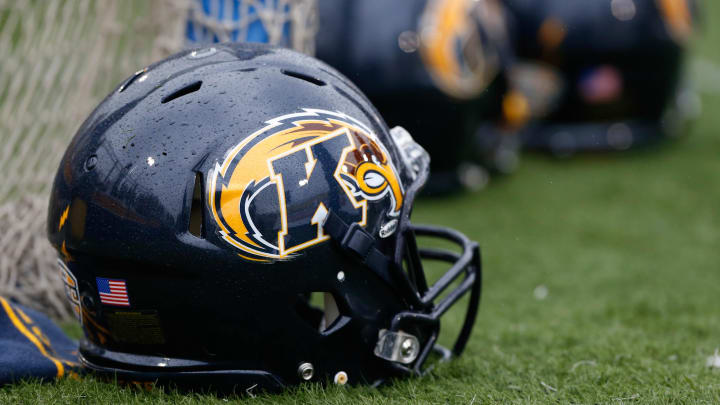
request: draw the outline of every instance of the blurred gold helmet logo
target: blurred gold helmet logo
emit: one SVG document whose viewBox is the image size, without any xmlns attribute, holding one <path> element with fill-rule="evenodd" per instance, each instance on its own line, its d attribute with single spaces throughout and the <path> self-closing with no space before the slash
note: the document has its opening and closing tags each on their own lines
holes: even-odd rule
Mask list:
<svg viewBox="0 0 720 405">
<path fill-rule="evenodd" d="M 683 43 L 689 39 L 693 31 L 693 26 L 692 11 L 688 0 L 656 0 L 662 16 L 671 35 L 677 42 Z"/>
<path fill-rule="evenodd" d="M 287 115 L 268 121 L 266 126 L 243 140 L 226 154 L 223 162 L 219 162 L 209 176 L 208 203 L 222 239 L 240 251 L 245 259 L 262 261 L 291 259 L 295 253 L 330 239 L 322 230 L 323 221 L 330 209 L 348 222 L 366 226 L 369 206 L 375 203 L 389 217 L 398 217 L 403 201 L 403 189 L 389 155 L 373 133 L 362 123 L 344 114 L 321 110 L 306 109 L 301 113 Z"/>
<path fill-rule="evenodd" d="M 499 5 L 493 0 L 430 0 L 421 20 L 420 33 L 421 55 L 436 86 L 448 95 L 461 99 L 476 97 L 496 75 L 499 63 L 499 55 L 485 43 L 482 24 L 495 35 L 504 31 L 503 21 Z"/>
</svg>

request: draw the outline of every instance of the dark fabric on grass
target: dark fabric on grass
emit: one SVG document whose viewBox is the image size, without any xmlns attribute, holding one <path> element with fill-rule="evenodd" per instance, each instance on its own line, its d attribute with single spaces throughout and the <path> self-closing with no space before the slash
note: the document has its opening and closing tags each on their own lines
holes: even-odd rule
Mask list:
<svg viewBox="0 0 720 405">
<path fill-rule="evenodd" d="M 80 369 L 77 356 L 78 344 L 67 336 L 51 320 L 41 313 L 14 303 L 0 296 L 0 386 L 26 379 L 39 379 L 47 382 L 59 377 L 76 376 Z"/>
</svg>

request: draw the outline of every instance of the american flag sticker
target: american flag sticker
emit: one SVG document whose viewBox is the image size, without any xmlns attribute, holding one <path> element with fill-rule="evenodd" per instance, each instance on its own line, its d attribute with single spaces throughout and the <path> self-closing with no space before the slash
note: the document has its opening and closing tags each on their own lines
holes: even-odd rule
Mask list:
<svg viewBox="0 0 720 405">
<path fill-rule="evenodd" d="M 102 304 L 117 306 L 129 307 L 130 306 L 128 294 L 125 280 L 119 279 L 110 279 L 97 277 L 96 281 L 100 298 Z"/>
</svg>

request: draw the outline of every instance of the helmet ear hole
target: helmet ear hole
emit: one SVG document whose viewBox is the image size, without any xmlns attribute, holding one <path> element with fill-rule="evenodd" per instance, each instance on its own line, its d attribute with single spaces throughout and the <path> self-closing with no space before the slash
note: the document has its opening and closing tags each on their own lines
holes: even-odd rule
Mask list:
<svg viewBox="0 0 720 405">
<path fill-rule="evenodd" d="M 306 294 L 299 294 L 295 308 L 299 316 L 311 327 L 320 333 L 324 333 L 331 329 L 342 318 L 343 313 L 334 295 L 330 292 L 317 291 Z"/>
<path fill-rule="evenodd" d="M 319 328 L 321 332 L 325 331 L 340 317 L 340 312 L 336 302 L 332 294 L 325 292 L 323 295 L 323 311 L 324 315 Z"/>
</svg>

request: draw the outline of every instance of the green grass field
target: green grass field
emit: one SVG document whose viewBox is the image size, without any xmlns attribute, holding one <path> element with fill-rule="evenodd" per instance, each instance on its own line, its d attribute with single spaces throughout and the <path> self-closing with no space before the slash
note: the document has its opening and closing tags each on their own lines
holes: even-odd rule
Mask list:
<svg viewBox="0 0 720 405">
<path fill-rule="evenodd" d="M 580 403 L 584 404 L 657 403 L 720 403 L 720 370 L 707 367 L 706 361 L 720 346 L 720 107 L 720 94 L 704 93 L 703 114 L 689 136 L 661 147 L 619 155 L 587 157 L 558 161 L 541 156 L 525 156 L 518 174 L 494 182 L 482 193 L 420 201 L 415 213 L 414 221 L 443 224 L 457 228 L 482 244 L 485 268 L 484 293 L 477 325 L 465 355 L 458 360 L 441 366 L 425 377 L 402 381 L 380 388 L 307 386 L 279 395 L 229 398 L 121 388 L 89 378 L 50 384 L 25 383 L 0 389 L 0 404 L 29 403 L 238 403 L 466 403 Z M 720 63 L 720 32 L 712 17 L 720 17 L 720 2 L 707 2 L 704 35 L 696 44 L 694 57 Z M 461 311 L 451 312 L 445 326 L 450 331 L 460 323 Z"/>
</svg>

